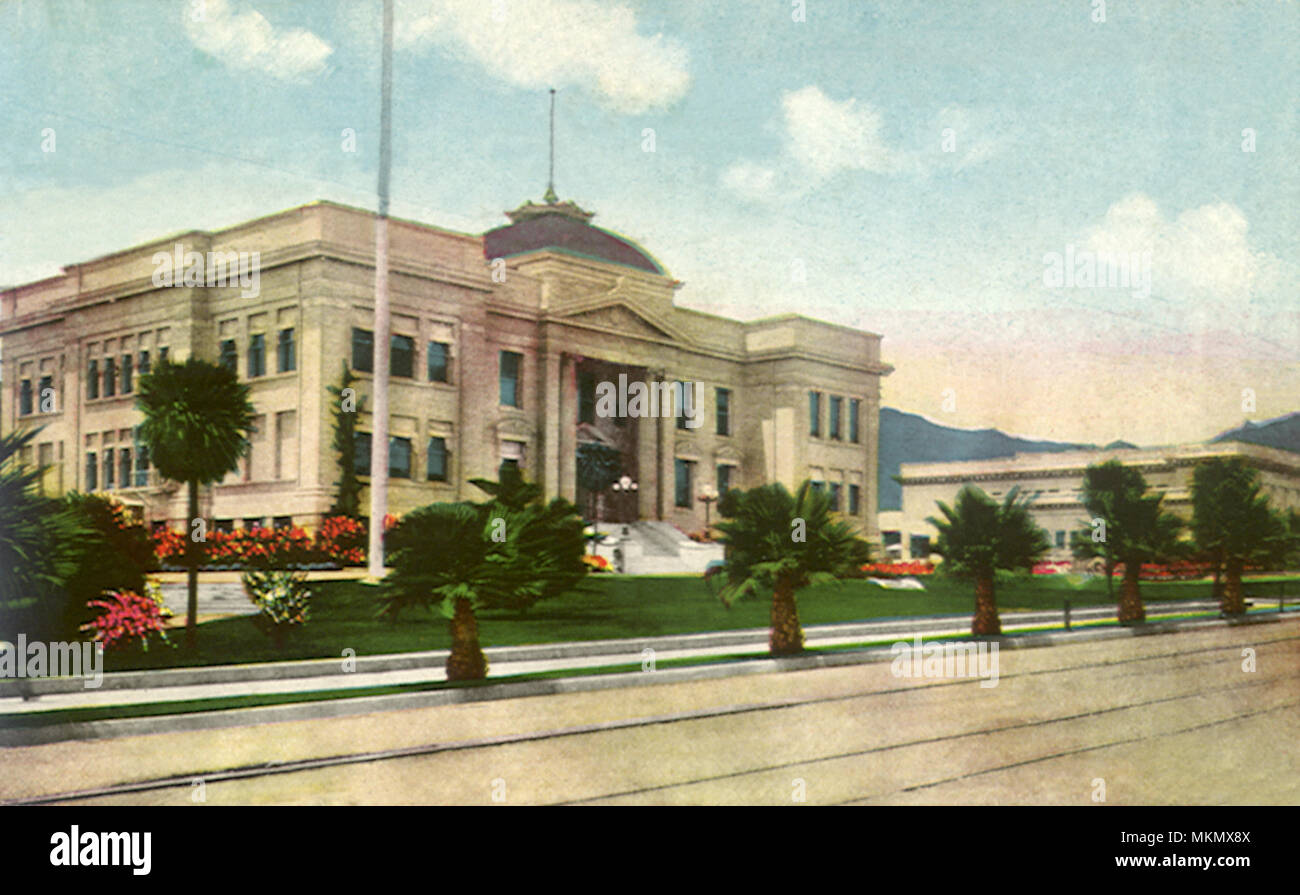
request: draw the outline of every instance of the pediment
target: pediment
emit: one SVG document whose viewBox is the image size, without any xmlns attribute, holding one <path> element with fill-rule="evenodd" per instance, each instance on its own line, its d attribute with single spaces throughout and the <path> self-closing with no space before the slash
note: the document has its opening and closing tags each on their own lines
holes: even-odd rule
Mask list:
<svg viewBox="0 0 1300 895">
<path fill-rule="evenodd" d="M 665 322 L 653 319 L 625 302 L 619 301 L 597 307 L 571 311 L 561 318 L 567 323 L 584 324 L 615 332 L 622 336 L 683 343 L 689 341 L 684 334 Z"/>
</svg>

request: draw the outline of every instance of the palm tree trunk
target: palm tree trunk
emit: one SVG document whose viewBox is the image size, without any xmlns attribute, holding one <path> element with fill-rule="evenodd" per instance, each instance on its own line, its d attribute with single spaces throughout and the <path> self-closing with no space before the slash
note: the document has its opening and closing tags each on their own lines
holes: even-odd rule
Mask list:
<svg viewBox="0 0 1300 895">
<path fill-rule="evenodd" d="M 476 617 L 470 600 L 460 596 L 455 602 L 454 615 L 450 622 L 452 647 L 446 663 L 446 672 L 448 681 L 477 680 L 485 678 L 487 673 L 487 662 L 480 646 Z"/>
<path fill-rule="evenodd" d="M 1104 572 L 1107 586 L 1108 598 L 1112 602 L 1115 598 L 1113 583 L 1113 575 L 1116 563 L 1112 559 L 1107 559 L 1104 563 Z"/>
<path fill-rule="evenodd" d="M 1134 562 L 1126 562 L 1124 572 L 1118 611 L 1118 621 L 1122 624 L 1130 624 L 1145 622 L 1145 613 L 1140 591 L 1139 579 L 1141 564 Z"/>
<path fill-rule="evenodd" d="M 1224 597 L 1224 591 L 1222 577 L 1222 564 L 1216 560 L 1214 564 L 1214 575 L 1212 593 L 1212 598 L 1222 601 Z"/>
<path fill-rule="evenodd" d="M 778 575 L 775 583 L 771 613 L 770 653 L 775 656 L 791 655 L 803 652 L 804 636 L 799 620 L 792 578 L 786 575 Z"/>
<path fill-rule="evenodd" d="M 200 548 L 194 537 L 194 521 L 199 517 L 199 484 L 196 479 L 187 483 L 188 494 L 186 527 L 187 531 L 186 553 L 187 577 L 187 604 L 186 641 L 187 649 L 194 650 L 197 645 L 197 620 L 198 570 L 200 559 Z"/>
<path fill-rule="evenodd" d="M 1225 564 L 1225 579 L 1221 607 L 1223 614 L 1231 616 L 1244 615 L 1246 611 L 1244 596 L 1242 590 L 1242 581 L 1243 563 L 1237 560 L 1229 559 Z"/>
<path fill-rule="evenodd" d="M 975 614 L 972 625 L 972 636 L 996 636 L 1001 634 L 1000 619 L 997 608 L 994 587 L 994 580 L 992 575 L 978 575 L 975 580 L 976 600 Z"/>
</svg>

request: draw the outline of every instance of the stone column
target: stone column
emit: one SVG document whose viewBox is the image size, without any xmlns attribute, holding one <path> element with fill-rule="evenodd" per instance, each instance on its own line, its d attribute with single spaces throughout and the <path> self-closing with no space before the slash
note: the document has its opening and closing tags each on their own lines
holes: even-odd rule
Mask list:
<svg viewBox="0 0 1300 895">
<path fill-rule="evenodd" d="M 561 495 L 562 490 L 561 457 L 563 428 L 561 422 L 564 362 L 561 354 L 548 351 L 543 355 L 541 364 L 543 381 L 541 399 L 543 403 L 540 436 L 541 446 L 541 474 L 545 500 L 550 500 Z"/>
<path fill-rule="evenodd" d="M 576 374 L 576 361 L 573 355 L 565 353 L 560 364 L 558 430 L 559 457 L 558 455 L 560 496 L 572 502 L 576 502 L 576 427 L 578 396 Z"/>
</svg>

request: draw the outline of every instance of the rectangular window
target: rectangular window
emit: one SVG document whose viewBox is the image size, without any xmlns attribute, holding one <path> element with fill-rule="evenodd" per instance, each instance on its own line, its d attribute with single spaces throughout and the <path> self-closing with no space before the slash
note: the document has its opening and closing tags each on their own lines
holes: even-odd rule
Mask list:
<svg viewBox="0 0 1300 895">
<path fill-rule="evenodd" d="M 815 391 L 809 391 L 809 404 L 810 422 L 809 433 L 811 437 L 821 437 L 821 424 L 820 420 L 821 412 L 821 405 L 822 393 Z"/>
<path fill-rule="evenodd" d="M 373 372 L 374 346 L 373 332 L 353 327 L 352 332 L 352 366 L 355 371 L 364 372 Z"/>
<path fill-rule="evenodd" d="M 427 378 L 429 382 L 436 382 L 447 383 L 449 379 L 448 373 L 449 347 L 447 343 L 431 341 L 427 347 Z"/>
<path fill-rule="evenodd" d="M 273 528 L 277 530 L 284 529 L 289 529 L 293 527 L 293 516 L 277 516 L 273 518 Z"/>
<path fill-rule="evenodd" d="M 103 480 L 105 489 L 111 489 L 115 488 L 115 481 L 114 448 L 105 448 L 102 453 L 103 469 Z"/>
<path fill-rule="evenodd" d="M 588 373 L 581 373 L 578 378 L 579 423 L 585 423 L 594 424 L 596 417 L 595 409 L 596 405 L 596 391 L 597 383 L 594 374 Z"/>
<path fill-rule="evenodd" d="M 214 530 L 220 532 L 228 534 L 233 533 L 234 529 L 234 520 L 227 518 L 225 519 L 215 519 L 213 523 Z"/>
<path fill-rule="evenodd" d="M 131 354 L 124 354 L 121 358 L 122 367 L 121 374 L 121 394 L 129 394 L 133 392 L 133 369 L 134 359 Z"/>
<path fill-rule="evenodd" d="M 105 397 L 113 397 L 116 393 L 117 379 L 117 375 L 115 359 L 111 357 L 107 357 L 104 361 L 103 380 L 103 393 Z"/>
<path fill-rule="evenodd" d="M 87 400 L 99 398 L 100 388 L 100 384 L 97 358 L 88 361 L 87 374 Z"/>
<path fill-rule="evenodd" d="M 731 477 L 732 467 L 728 465 L 718 465 L 716 471 L 717 490 L 719 495 L 725 494 L 731 487 Z"/>
<path fill-rule="evenodd" d="M 19 405 L 19 416 L 25 416 L 33 413 L 33 394 L 32 383 L 30 379 L 23 379 L 20 384 Z"/>
<path fill-rule="evenodd" d="M 833 440 L 841 440 L 841 418 L 843 399 L 838 396 L 831 396 L 829 403 L 829 438 Z"/>
<path fill-rule="evenodd" d="M 354 435 L 354 447 L 355 451 L 354 464 L 355 474 L 359 476 L 370 476 L 371 450 L 371 433 L 357 432 Z"/>
<path fill-rule="evenodd" d="M 412 467 L 411 442 L 409 438 L 399 437 L 390 437 L 389 444 L 389 478 L 412 479 Z"/>
<path fill-rule="evenodd" d="M 1057 548 L 1064 548 L 1066 545 L 1066 531 L 1062 530 L 1057 530 L 1055 533 L 1055 543 Z"/>
<path fill-rule="evenodd" d="M 150 464 L 150 457 L 148 445 L 137 443 L 136 452 L 136 461 L 135 484 L 138 487 L 145 487 L 148 483 L 148 472 Z"/>
<path fill-rule="evenodd" d="M 141 350 L 138 354 L 138 361 L 137 365 L 139 374 L 143 376 L 149 374 L 151 370 L 151 363 L 150 352 L 147 350 Z"/>
<path fill-rule="evenodd" d="M 132 461 L 131 450 L 128 448 L 120 448 L 118 451 L 118 479 L 121 487 L 130 487 L 132 479 Z"/>
<path fill-rule="evenodd" d="M 277 372 L 282 373 L 296 371 L 296 355 L 295 332 L 293 328 L 279 329 L 277 343 Z"/>
<path fill-rule="evenodd" d="M 234 339 L 221 340 L 220 347 L 219 364 L 233 372 L 237 372 L 237 349 Z"/>
<path fill-rule="evenodd" d="M 414 339 L 408 336 L 393 334 L 390 338 L 390 375 L 393 377 L 414 378 L 415 350 Z"/>
<path fill-rule="evenodd" d="M 860 399 L 850 399 L 849 404 L 849 441 L 855 444 L 860 443 Z"/>
<path fill-rule="evenodd" d="M 160 361 L 166 362 L 168 360 L 169 350 L 168 346 L 163 346 L 159 348 L 159 357 Z"/>
<path fill-rule="evenodd" d="M 675 459 L 675 505 L 680 508 L 690 508 L 692 492 L 692 462 L 681 459 Z"/>
<path fill-rule="evenodd" d="M 676 428 L 680 430 L 688 429 L 687 422 L 690 415 L 694 413 L 693 401 L 695 389 L 693 381 L 683 381 L 674 386 L 676 406 L 674 410 L 677 415 Z"/>
<path fill-rule="evenodd" d="M 264 517 L 246 517 L 241 522 L 242 528 L 247 531 L 255 531 L 264 527 Z"/>
<path fill-rule="evenodd" d="M 856 484 L 849 484 L 849 514 L 856 516 L 860 514 L 860 486 Z"/>
<path fill-rule="evenodd" d="M 520 377 L 523 359 L 521 354 L 502 350 L 500 354 L 500 403 L 506 406 L 521 407 L 521 398 Z"/>
<path fill-rule="evenodd" d="M 57 412 L 57 405 L 54 400 L 53 383 L 53 379 L 51 375 L 45 375 L 40 378 L 36 396 L 40 413 Z"/>
<path fill-rule="evenodd" d="M 830 482 L 831 509 L 836 512 L 841 511 L 841 494 L 842 486 L 840 482 Z"/>
<path fill-rule="evenodd" d="M 265 339 L 264 334 L 258 333 L 250 336 L 247 360 L 247 377 L 254 378 L 264 376 L 266 372 L 265 359 Z"/>
<path fill-rule="evenodd" d="M 730 435 L 730 399 L 731 393 L 729 389 L 717 388 L 715 392 L 716 400 L 716 428 L 717 434 L 726 436 Z"/>
<path fill-rule="evenodd" d="M 427 481 L 447 482 L 447 451 L 445 437 L 432 436 L 428 438 L 426 468 Z"/>
<path fill-rule="evenodd" d="M 98 469 L 97 456 L 95 452 L 87 452 L 86 456 L 85 473 L 85 488 L 87 492 L 97 490 L 98 486 Z"/>
<path fill-rule="evenodd" d="M 916 535 L 912 535 L 910 539 L 910 546 L 911 558 L 917 560 L 927 560 L 931 551 L 929 536 Z"/>
</svg>

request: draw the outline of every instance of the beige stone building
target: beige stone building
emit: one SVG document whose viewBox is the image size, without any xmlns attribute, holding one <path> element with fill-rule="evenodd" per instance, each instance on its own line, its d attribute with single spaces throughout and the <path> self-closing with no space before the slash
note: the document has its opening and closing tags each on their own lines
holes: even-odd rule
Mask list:
<svg viewBox="0 0 1300 895">
<path fill-rule="evenodd" d="M 646 250 L 590 223 L 590 213 L 550 197 L 510 212 L 511 223 L 476 236 L 409 221 L 391 221 L 390 512 L 401 513 L 430 502 L 483 497 L 468 480 L 495 476 L 502 462 L 515 462 L 550 494 L 582 501 L 574 462 L 580 440 L 601 441 L 619 450 L 624 472 L 639 483 L 634 496 L 605 494 L 605 518 L 663 520 L 687 530 L 703 528 L 705 489 L 815 479 L 833 490 L 841 510 L 875 538 L 877 428 L 880 378 L 888 373 L 877 335 L 790 315 L 745 323 L 674 306 L 681 285 Z M 4 339 L 2 429 L 42 427 L 25 460 L 43 465 L 48 491 L 105 491 L 139 506 L 145 519 L 180 525 L 184 512 L 184 489 L 159 478 L 134 432 L 141 419 L 133 398 L 136 380 L 160 358 L 198 357 L 232 364 L 251 389 L 258 420 L 249 455 L 237 471 L 203 493 L 202 512 L 223 527 L 319 522 L 334 500 L 340 470 L 332 444 L 335 400 L 325 388 L 338 383 L 345 361 L 360 370 L 358 431 L 367 434 L 373 323 L 374 217 L 370 212 L 318 201 L 216 232 L 188 232 L 67 267 L 56 277 L 0 291 L 0 338 Z M 697 383 L 702 402 L 690 427 L 685 416 L 604 417 L 593 412 L 594 390 L 622 374 L 629 381 Z M 213 253 L 246 253 L 257 276 L 225 279 Z"/>
<path fill-rule="evenodd" d="M 1276 510 L 1300 509 L 1300 454 L 1248 443 L 1225 442 L 1213 444 L 1193 444 L 1161 448 L 1033 453 L 1019 453 L 1012 457 L 991 460 L 901 464 L 902 511 L 881 512 L 879 523 L 885 545 L 902 558 L 926 559 L 937 532 L 925 519 L 939 514 L 937 502 L 952 504 L 961 488 L 970 483 L 1001 501 L 1014 486 L 1030 497 L 1033 517 L 1048 534 L 1052 548 L 1045 560 L 1070 560 L 1069 531 L 1081 528 L 1088 515 L 1080 500 L 1086 467 L 1113 459 L 1140 470 L 1152 491 L 1165 494 L 1164 505 L 1185 518 L 1191 518 L 1191 484 L 1195 465 L 1211 457 L 1242 458 L 1260 471 L 1263 492 Z"/>
</svg>

